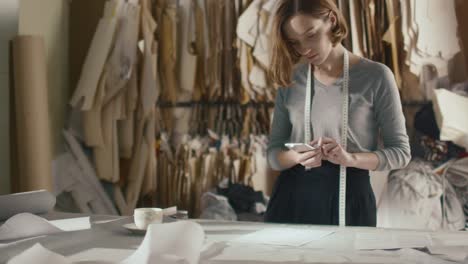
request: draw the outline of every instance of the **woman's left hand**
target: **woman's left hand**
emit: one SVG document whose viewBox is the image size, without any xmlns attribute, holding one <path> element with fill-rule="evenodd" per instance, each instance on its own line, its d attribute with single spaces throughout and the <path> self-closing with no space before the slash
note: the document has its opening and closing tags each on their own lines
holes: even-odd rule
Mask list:
<svg viewBox="0 0 468 264">
<path fill-rule="evenodd" d="M 342 165 L 348 167 L 352 167 L 353 159 L 354 159 L 352 154 L 347 152 L 344 148 L 333 139 L 331 138 L 323 137 L 322 140 L 322 147 L 323 159 L 326 160 L 330 161 L 330 162 L 338 165 Z"/>
</svg>

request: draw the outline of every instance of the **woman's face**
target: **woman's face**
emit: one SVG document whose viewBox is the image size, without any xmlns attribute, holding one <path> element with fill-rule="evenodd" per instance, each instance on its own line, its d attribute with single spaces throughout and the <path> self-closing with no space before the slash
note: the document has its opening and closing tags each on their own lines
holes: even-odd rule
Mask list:
<svg viewBox="0 0 468 264">
<path fill-rule="evenodd" d="M 294 16 L 287 20 L 284 26 L 284 32 L 286 36 L 286 40 L 297 52 L 302 57 L 308 60 L 312 65 L 319 65 L 323 63 L 331 52 L 333 46 L 331 39 L 330 33 L 332 25 L 336 20 L 333 14 L 331 13 L 325 18 L 316 18 L 309 15 L 299 14 Z"/>
</svg>

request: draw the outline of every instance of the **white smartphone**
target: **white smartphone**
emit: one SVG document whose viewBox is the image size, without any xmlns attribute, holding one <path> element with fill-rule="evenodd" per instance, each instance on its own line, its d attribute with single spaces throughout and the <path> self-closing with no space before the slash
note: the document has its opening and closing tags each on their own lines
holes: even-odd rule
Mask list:
<svg viewBox="0 0 468 264">
<path fill-rule="evenodd" d="M 299 153 L 305 152 L 317 149 L 317 147 L 316 146 L 312 146 L 308 144 L 304 143 L 285 143 L 285 146 L 289 149 L 293 150 Z"/>
</svg>

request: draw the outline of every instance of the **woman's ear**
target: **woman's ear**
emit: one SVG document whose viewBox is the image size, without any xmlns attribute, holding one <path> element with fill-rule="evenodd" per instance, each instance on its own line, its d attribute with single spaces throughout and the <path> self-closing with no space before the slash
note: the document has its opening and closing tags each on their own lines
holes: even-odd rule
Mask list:
<svg viewBox="0 0 468 264">
<path fill-rule="evenodd" d="M 332 11 L 331 10 L 328 16 L 332 26 L 332 29 L 336 27 L 337 23 L 337 18 L 336 14 Z"/>
</svg>

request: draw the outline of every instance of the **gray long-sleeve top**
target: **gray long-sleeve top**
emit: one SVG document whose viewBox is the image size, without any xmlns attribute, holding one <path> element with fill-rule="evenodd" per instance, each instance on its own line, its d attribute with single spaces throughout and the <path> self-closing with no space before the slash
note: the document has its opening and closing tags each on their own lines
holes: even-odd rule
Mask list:
<svg viewBox="0 0 468 264">
<path fill-rule="evenodd" d="M 411 159 L 409 140 L 406 130 L 403 112 L 398 90 L 393 73 L 388 67 L 383 64 L 362 58 L 358 63 L 350 66 L 349 83 L 349 112 L 347 144 L 347 151 L 351 153 L 366 152 L 373 152 L 378 156 L 379 164 L 376 170 L 390 170 L 405 167 Z M 269 143 L 267 150 L 268 161 L 271 167 L 276 170 L 283 170 L 277 159 L 277 155 L 280 150 L 285 150 L 284 143 L 291 142 L 304 142 L 304 111 L 308 64 L 302 64 L 297 66 L 293 74 L 294 83 L 291 87 L 278 89 Z M 341 135 L 342 95 L 341 91 L 343 78 L 339 78 L 333 85 L 325 86 L 316 79 L 312 89 L 311 127 L 312 139 L 325 136 L 332 138 L 340 142 Z M 383 148 L 378 149 L 379 134 L 383 140 Z"/>
</svg>

